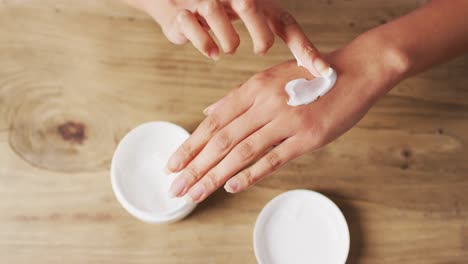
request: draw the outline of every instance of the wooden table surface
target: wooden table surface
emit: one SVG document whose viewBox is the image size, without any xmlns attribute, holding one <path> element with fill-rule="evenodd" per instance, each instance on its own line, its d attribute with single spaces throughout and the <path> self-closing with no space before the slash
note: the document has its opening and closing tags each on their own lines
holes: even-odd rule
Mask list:
<svg viewBox="0 0 468 264">
<path fill-rule="evenodd" d="M 193 131 L 203 118 L 202 109 L 260 70 L 292 57 L 280 40 L 266 57 L 253 57 L 247 31 L 237 24 L 243 42 L 236 55 L 224 57 L 218 63 L 208 61 L 191 46 L 177 47 L 168 42 L 154 23 L 147 16 L 116 1 L 2 0 L 0 4 L 0 263 L 255 263 L 252 241 L 253 224 L 262 207 L 273 197 L 289 189 L 304 188 L 320 191 L 337 203 L 348 221 L 351 235 L 351 248 L 348 263 L 468 263 L 468 57 L 463 57 L 403 82 L 377 104 L 356 127 L 322 150 L 301 157 L 245 193 L 231 196 L 220 190 L 201 205 L 187 219 L 172 225 L 153 225 L 140 222 L 124 211 L 115 199 L 110 186 L 109 167 L 114 148 L 126 132 L 141 123 L 153 120 L 169 120 Z M 304 26 L 307 33 L 322 51 L 327 52 L 344 45 L 360 33 L 408 12 L 426 1 L 407 0 L 301 1 L 282 1 Z"/>
</svg>

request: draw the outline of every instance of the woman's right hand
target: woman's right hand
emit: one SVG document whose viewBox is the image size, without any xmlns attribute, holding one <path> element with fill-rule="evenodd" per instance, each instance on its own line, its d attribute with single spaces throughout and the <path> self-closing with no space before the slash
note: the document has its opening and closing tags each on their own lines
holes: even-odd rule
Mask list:
<svg viewBox="0 0 468 264">
<path fill-rule="evenodd" d="M 274 0 L 123 0 L 131 5 L 148 13 L 162 28 L 165 35 L 172 43 L 181 45 L 189 41 L 204 55 L 215 60 L 220 57 L 220 49 L 208 32 L 210 29 L 218 40 L 224 54 L 233 54 L 239 45 L 240 39 L 232 24 L 234 20 L 239 19 L 243 21 L 253 41 L 254 53 L 260 55 L 265 54 L 274 43 L 274 33 L 283 39 L 302 66 L 315 76 L 320 76 L 322 72 L 326 71 L 329 65 L 323 60 L 314 45 L 309 41 L 296 21 L 290 14 L 278 6 Z"/>
</svg>

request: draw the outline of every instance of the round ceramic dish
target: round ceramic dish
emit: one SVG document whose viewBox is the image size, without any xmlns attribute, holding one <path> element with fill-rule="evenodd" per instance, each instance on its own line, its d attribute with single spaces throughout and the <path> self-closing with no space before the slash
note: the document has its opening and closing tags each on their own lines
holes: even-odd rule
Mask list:
<svg viewBox="0 0 468 264">
<path fill-rule="evenodd" d="M 111 181 L 113 190 L 117 199 L 120 203 L 130 214 L 143 221 L 153 223 L 169 223 L 177 221 L 185 217 L 194 209 L 196 205 L 182 198 L 173 198 L 169 197 L 169 189 L 172 182 L 178 174 L 172 174 L 168 175 L 164 172 L 165 164 L 170 156 L 184 140 L 188 138 L 189 133 L 179 126 L 166 122 L 150 122 L 141 125 L 130 131 L 120 142 L 113 156 L 111 167 Z"/>
<path fill-rule="evenodd" d="M 293 190 L 281 194 L 270 201 L 263 209 L 257 219 L 254 230 L 254 251 L 259 264 L 281 264 L 285 263 L 296 264 L 308 264 L 312 263 L 329 264 L 345 264 L 348 255 L 350 239 L 348 227 L 345 218 L 339 209 L 330 199 L 319 193 L 307 190 Z"/>
</svg>

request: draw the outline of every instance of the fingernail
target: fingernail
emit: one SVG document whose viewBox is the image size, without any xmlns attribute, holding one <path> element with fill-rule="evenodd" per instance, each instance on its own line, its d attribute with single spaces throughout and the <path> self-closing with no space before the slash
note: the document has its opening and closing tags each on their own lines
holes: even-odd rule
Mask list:
<svg viewBox="0 0 468 264">
<path fill-rule="evenodd" d="M 203 111 L 203 113 L 205 116 L 209 115 L 210 110 L 210 106 L 206 107 Z"/>
<path fill-rule="evenodd" d="M 219 60 L 219 49 L 216 47 L 215 47 L 212 49 L 211 50 L 209 54 L 210 58 L 211 58 L 216 61 Z"/>
<path fill-rule="evenodd" d="M 204 114 L 207 115 L 211 114 L 213 111 L 221 105 L 223 104 L 227 97 L 224 97 L 220 99 L 214 103 L 206 107 L 203 111 Z"/>
<path fill-rule="evenodd" d="M 197 183 L 191 188 L 188 194 L 193 201 L 196 202 L 200 200 L 204 194 L 205 192 L 205 188 L 203 184 L 199 183 Z"/>
<path fill-rule="evenodd" d="M 254 54 L 259 56 L 263 56 L 268 52 L 263 48 L 259 48 L 255 47 L 253 53 L 254 51 Z"/>
<path fill-rule="evenodd" d="M 231 193 L 235 193 L 237 192 L 239 187 L 239 183 L 237 179 L 233 178 L 234 179 L 230 179 L 225 185 L 224 188 L 227 192 Z"/>
<path fill-rule="evenodd" d="M 166 176 L 170 175 L 171 174 L 173 173 L 166 167 L 168 166 L 164 167 L 163 171 Z"/>
<path fill-rule="evenodd" d="M 319 72 L 321 76 L 327 76 L 329 72 L 329 68 L 330 68 L 328 64 L 321 58 L 316 58 L 313 63 L 315 68 Z"/>
<path fill-rule="evenodd" d="M 173 155 L 169 160 L 167 164 L 166 169 L 170 172 L 175 172 L 179 171 L 179 169 L 181 161 L 178 155 Z"/>
<path fill-rule="evenodd" d="M 193 204 L 194 202 L 192 199 L 189 195 L 186 195 L 182 197 L 182 198 L 185 202 L 189 204 Z"/>
<path fill-rule="evenodd" d="M 217 105 L 217 103 L 215 103 L 207 107 L 203 110 L 204 115 L 206 115 L 206 116 L 210 114 Z"/>
<path fill-rule="evenodd" d="M 170 196 L 172 197 L 176 197 L 180 196 L 180 195 L 186 187 L 187 186 L 187 182 L 185 178 L 183 178 L 177 177 L 173 182 L 170 188 Z"/>
</svg>

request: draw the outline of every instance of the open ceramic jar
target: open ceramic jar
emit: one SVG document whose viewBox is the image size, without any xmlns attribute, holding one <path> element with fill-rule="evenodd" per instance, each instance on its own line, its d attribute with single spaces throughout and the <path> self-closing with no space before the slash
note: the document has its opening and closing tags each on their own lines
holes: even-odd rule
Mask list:
<svg viewBox="0 0 468 264">
<path fill-rule="evenodd" d="M 178 174 L 167 174 L 164 169 L 167 161 L 170 156 L 188 137 L 189 133 L 181 127 L 171 123 L 165 122 L 149 122 L 141 125 L 133 129 L 121 140 L 113 156 L 111 167 L 111 181 L 113 190 L 120 204 L 132 215 L 143 221 L 153 223 L 169 223 L 177 221 L 185 217 L 194 209 L 196 205 L 182 198 L 171 198 L 169 195 L 169 189 L 172 182 Z"/>
</svg>

